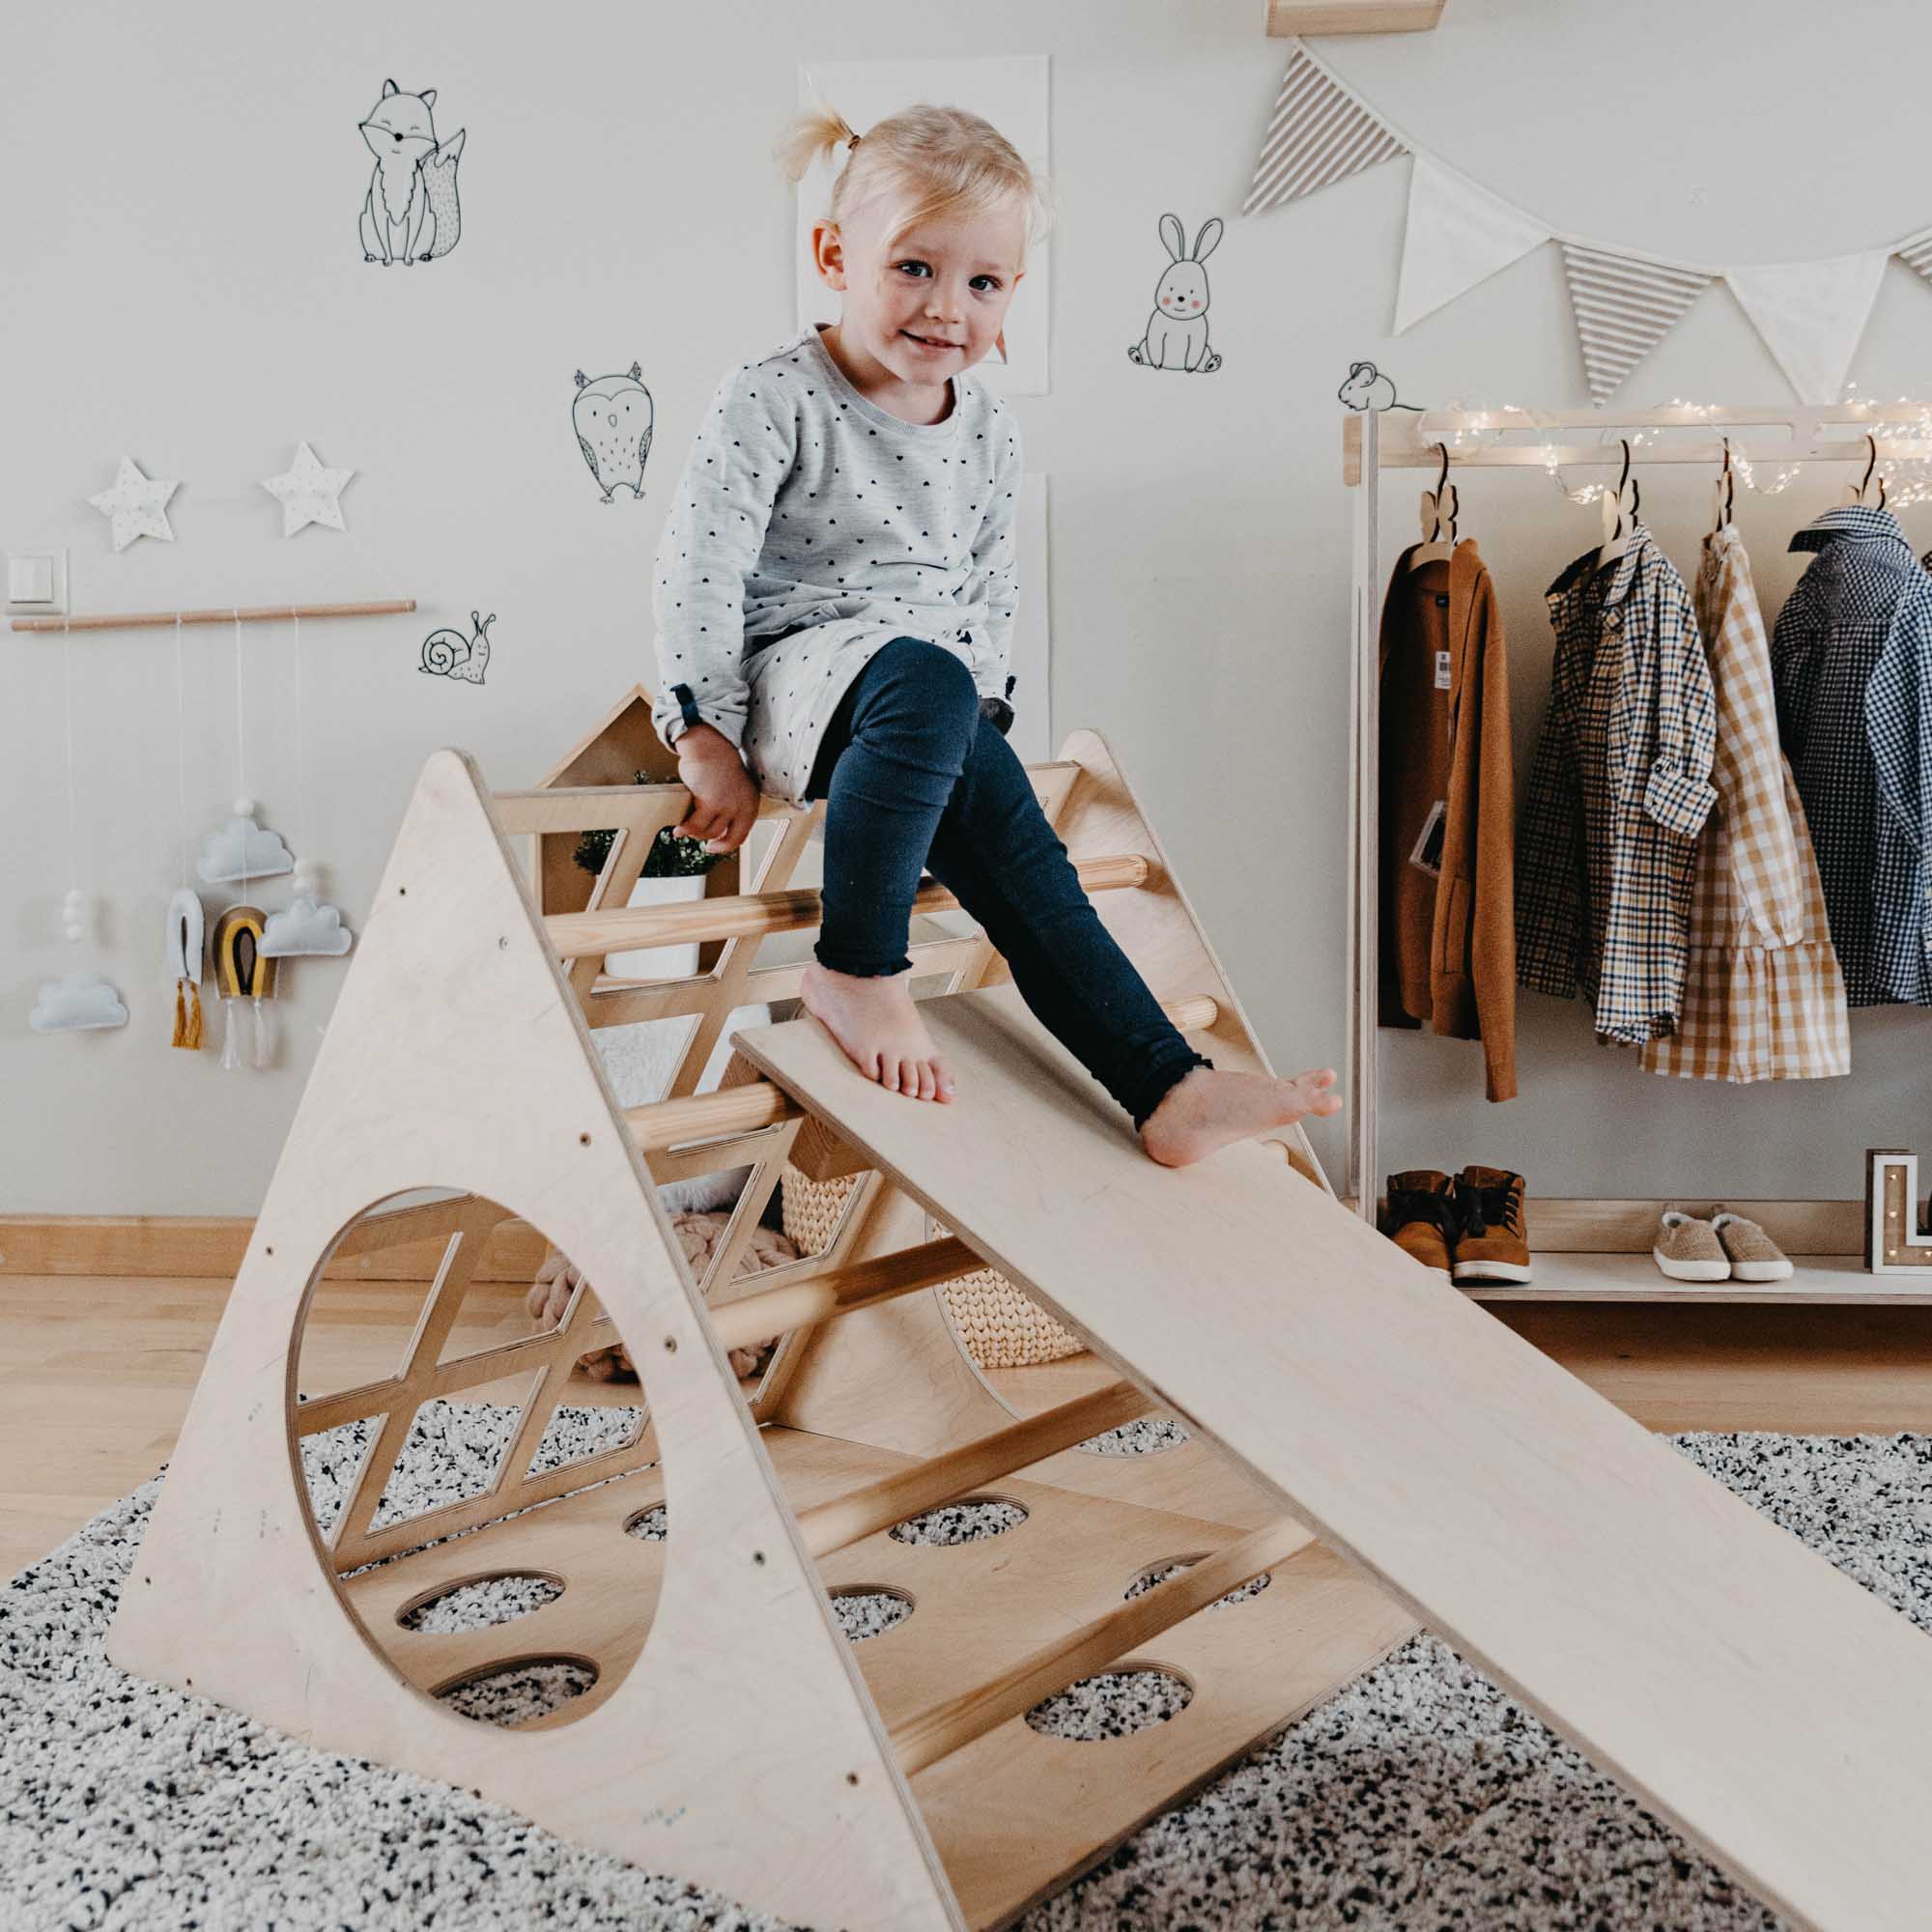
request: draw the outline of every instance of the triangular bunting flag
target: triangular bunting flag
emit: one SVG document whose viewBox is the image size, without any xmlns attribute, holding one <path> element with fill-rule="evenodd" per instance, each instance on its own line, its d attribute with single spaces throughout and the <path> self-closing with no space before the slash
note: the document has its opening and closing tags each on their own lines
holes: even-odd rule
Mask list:
<svg viewBox="0 0 1932 1932">
<path fill-rule="evenodd" d="M 1551 231 L 1466 179 L 1417 153 L 1413 158 L 1395 327 L 1398 333 L 1549 239 Z"/>
<path fill-rule="evenodd" d="M 1932 282 L 1932 229 L 1926 229 L 1903 242 L 1892 251 L 1922 278 Z"/>
<path fill-rule="evenodd" d="M 1635 365 L 1678 323 L 1714 275 L 1566 241 L 1560 244 L 1590 391 L 1594 402 L 1605 402 Z"/>
<path fill-rule="evenodd" d="M 1322 69 L 1297 41 L 1292 50 L 1241 213 L 1251 214 L 1300 197 L 1405 152 L 1404 146 L 1377 117 Z"/>
<path fill-rule="evenodd" d="M 1725 279 L 1801 399 L 1809 404 L 1836 402 L 1870 312 L 1889 251 L 1879 250 L 1819 261 L 1765 265 L 1725 270 Z"/>
</svg>

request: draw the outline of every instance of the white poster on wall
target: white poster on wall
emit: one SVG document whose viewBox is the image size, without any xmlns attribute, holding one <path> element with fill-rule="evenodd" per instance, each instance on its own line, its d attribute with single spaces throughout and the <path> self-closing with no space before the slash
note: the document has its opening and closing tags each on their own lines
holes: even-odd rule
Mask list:
<svg viewBox="0 0 1932 1932">
<path fill-rule="evenodd" d="M 1043 56 L 904 58 L 814 63 L 800 70 L 799 99 L 802 107 L 820 98 L 838 111 L 861 136 L 873 123 L 919 101 L 959 107 L 987 119 L 1038 175 L 1050 172 L 1048 59 Z M 1008 360 L 1002 364 L 996 351 L 971 372 L 1000 394 L 1040 394 L 1049 391 L 1049 242 L 1034 245 L 1005 322 Z M 848 150 L 841 146 L 815 163 L 799 184 L 796 206 L 797 327 L 838 321 L 842 297 L 820 280 L 810 259 L 812 224 L 823 215 Z"/>
</svg>

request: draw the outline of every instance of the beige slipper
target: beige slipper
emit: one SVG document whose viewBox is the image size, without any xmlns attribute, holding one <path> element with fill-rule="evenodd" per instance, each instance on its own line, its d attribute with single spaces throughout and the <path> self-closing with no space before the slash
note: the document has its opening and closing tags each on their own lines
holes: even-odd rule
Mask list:
<svg viewBox="0 0 1932 1932">
<path fill-rule="evenodd" d="M 1739 1280 L 1758 1282 L 1786 1279 L 1793 1274 L 1793 1264 L 1756 1222 L 1725 1210 L 1715 1214 L 1711 1223 L 1729 1260 L 1731 1276 Z"/>
<path fill-rule="evenodd" d="M 1733 1267 L 1712 1223 L 1671 1208 L 1662 1214 L 1659 1237 L 1652 1253 L 1657 1265 L 1667 1276 L 1677 1280 L 1697 1282 L 1728 1279 Z"/>
</svg>

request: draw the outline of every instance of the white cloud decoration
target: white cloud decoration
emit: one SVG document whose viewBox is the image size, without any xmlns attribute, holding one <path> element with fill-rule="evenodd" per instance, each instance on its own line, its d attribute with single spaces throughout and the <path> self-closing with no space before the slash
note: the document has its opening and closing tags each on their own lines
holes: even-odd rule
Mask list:
<svg viewBox="0 0 1932 1932">
<path fill-rule="evenodd" d="M 337 907 L 304 896 L 295 898 L 288 908 L 271 913 L 266 922 L 260 951 L 265 957 L 311 955 L 338 956 L 349 952 L 354 939 Z"/>
<path fill-rule="evenodd" d="M 48 1033 L 116 1027 L 127 1024 L 129 1014 L 117 990 L 99 975 L 78 970 L 56 981 L 42 984 L 28 1022 L 34 1032 Z"/>
<path fill-rule="evenodd" d="M 208 835 L 197 869 L 203 881 L 217 883 L 265 878 L 288 872 L 294 867 L 293 855 L 273 831 L 260 826 L 250 816 L 232 816 L 225 828 Z"/>
</svg>

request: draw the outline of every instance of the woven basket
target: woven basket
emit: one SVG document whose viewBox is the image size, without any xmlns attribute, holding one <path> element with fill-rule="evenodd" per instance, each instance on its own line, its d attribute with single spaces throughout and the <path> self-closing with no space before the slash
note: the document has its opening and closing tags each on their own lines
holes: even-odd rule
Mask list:
<svg viewBox="0 0 1932 1932">
<path fill-rule="evenodd" d="M 1052 1362 L 1082 1351 L 1084 1345 L 995 1269 L 982 1269 L 945 1284 L 941 1291 L 953 1324 L 974 1360 L 982 1368 L 1021 1367 Z M 821 1254 L 830 1243 L 852 1193 L 864 1177 L 856 1174 L 818 1183 L 788 1163 L 781 1174 L 783 1232 L 803 1255 Z M 933 1238 L 945 1238 L 951 1232 L 935 1221 L 931 1223 Z"/>
</svg>

